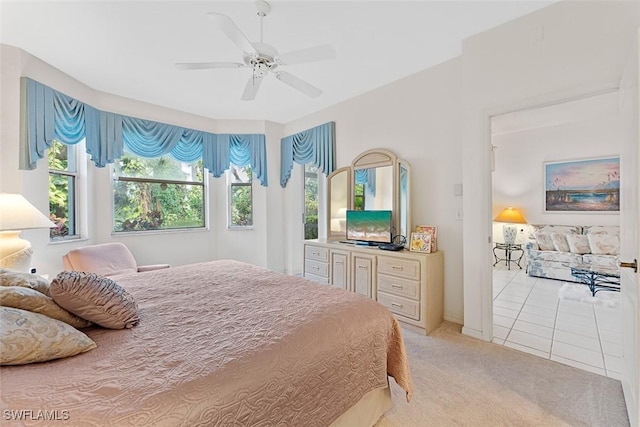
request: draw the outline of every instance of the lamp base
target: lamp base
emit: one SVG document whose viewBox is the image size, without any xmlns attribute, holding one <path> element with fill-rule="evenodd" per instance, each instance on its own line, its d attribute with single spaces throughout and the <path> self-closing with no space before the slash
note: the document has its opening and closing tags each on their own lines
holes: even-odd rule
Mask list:
<svg viewBox="0 0 640 427">
<path fill-rule="evenodd" d="M 19 237 L 21 231 L 4 231 L 0 233 L 0 268 L 5 268 L 22 272 L 30 272 L 31 256 L 33 252 L 31 248 L 31 244 L 26 240 Z"/>
<path fill-rule="evenodd" d="M 504 243 L 509 244 L 514 244 L 516 239 L 518 228 L 518 226 L 511 224 L 504 224 L 503 227 L 503 233 Z"/>
</svg>

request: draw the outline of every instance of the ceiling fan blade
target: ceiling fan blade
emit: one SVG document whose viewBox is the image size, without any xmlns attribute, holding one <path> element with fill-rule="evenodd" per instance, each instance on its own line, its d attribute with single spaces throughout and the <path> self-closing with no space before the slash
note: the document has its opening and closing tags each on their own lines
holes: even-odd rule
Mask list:
<svg viewBox="0 0 640 427">
<path fill-rule="evenodd" d="M 177 69 L 184 70 L 190 70 L 213 69 L 238 68 L 246 66 L 245 64 L 230 62 L 203 62 L 201 63 L 176 63 L 175 66 Z"/>
<path fill-rule="evenodd" d="M 329 45 L 321 45 L 313 47 L 302 49 L 285 53 L 279 56 L 279 62 L 283 65 L 288 65 L 312 62 L 330 59 L 334 59 L 336 57 L 336 53 L 333 47 Z"/>
<path fill-rule="evenodd" d="M 296 77 L 284 71 L 280 71 L 275 73 L 277 79 L 310 97 L 315 98 L 322 94 L 321 90 L 307 82 Z"/>
<path fill-rule="evenodd" d="M 257 77 L 251 76 L 248 80 L 241 98 L 242 101 L 250 101 L 254 100 L 262 82 L 263 77 Z"/>
<path fill-rule="evenodd" d="M 217 13 L 209 13 L 206 15 L 216 23 L 229 39 L 240 48 L 243 52 L 251 54 L 257 54 L 257 51 L 249 40 L 242 32 L 239 28 L 228 16 Z"/>
</svg>

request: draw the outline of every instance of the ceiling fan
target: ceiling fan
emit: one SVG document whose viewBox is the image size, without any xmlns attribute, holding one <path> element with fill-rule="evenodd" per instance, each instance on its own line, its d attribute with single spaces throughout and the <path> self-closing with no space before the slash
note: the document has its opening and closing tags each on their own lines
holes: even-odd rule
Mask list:
<svg viewBox="0 0 640 427">
<path fill-rule="evenodd" d="M 335 51 L 331 45 L 321 45 L 280 54 L 274 47 L 263 42 L 263 18 L 267 16 L 271 10 L 270 5 L 265 1 L 260 0 L 255 2 L 257 14 L 260 18 L 260 42 L 251 42 L 228 16 L 217 13 L 208 13 L 207 15 L 233 43 L 243 51 L 243 63 L 229 62 L 213 62 L 175 63 L 176 68 L 183 70 L 218 69 L 225 68 L 251 68 L 251 73 L 240 100 L 247 101 L 254 100 L 264 77 L 270 72 L 274 74 L 277 79 L 308 96 L 314 98 L 323 93 L 320 89 L 301 79 L 285 71 L 276 70 L 279 66 L 305 63 L 335 58 Z"/>
</svg>

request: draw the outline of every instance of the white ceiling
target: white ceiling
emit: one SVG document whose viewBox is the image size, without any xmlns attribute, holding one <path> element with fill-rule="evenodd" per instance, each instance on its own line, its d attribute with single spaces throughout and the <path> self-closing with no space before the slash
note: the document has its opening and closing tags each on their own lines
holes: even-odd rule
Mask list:
<svg viewBox="0 0 640 427">
<path fill-rule="evenodd" d="M 205 15 L 211 11 L 228 15 L 251 41 L 259 41 L 260 24 L 253 1 L 54 1 L 0 0 L 0 43 L 19 47 L 94 89 L 215 119 L 257 119 L 285 123 L 448 60 L 460 55 L 462 39 L 549 5 L 555 1 L 271 1 L 272 12 L 264 19 L 264 41 L 283 53 L 322 44 L 331 44 L 338 54 L 335 60 L 287 66 L 282 69 L 324 90 L 320 97 L 312 99 L 283 84 L 270 75 L 264 81 L 255 101 L 239 101 L 250 72 L 249 68 L 188 71 L 175 69 L 175 62 L 242 62 L 241 52 Z"/>
</svg>

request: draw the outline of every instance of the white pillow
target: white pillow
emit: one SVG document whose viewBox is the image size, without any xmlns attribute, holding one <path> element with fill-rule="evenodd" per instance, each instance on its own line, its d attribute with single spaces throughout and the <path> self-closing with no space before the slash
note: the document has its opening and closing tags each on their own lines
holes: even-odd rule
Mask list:
<svg viewBox="0 0 640 427">
<path fill-rule="evenodd" d="M 589 241 L 586 235 L 579 235 L 567 234 L 566 237 L 571 253 L 582 254 L 586 254 L 591 253 L 590 244 L 589 246 Z"/>
<path fill-rule="evenodd" d="M 554 246 L 557 251 L 564 252 L 570 252 L 570 248 L 566 238 L 565 234 L 561 233 L 557 233 L 553 232 L 555 233 L 551 233 L 551 238 Z"/>
<path fill-rule="evenodd" d="M 550 233 L 535 232 L 534 237 L 537 243 L 540 250 L 550 251 L 554 251 L 556 250 Z"/>
<path fill-rule="evenodd" d="M 0 365 L 19 365 L 37 362 L 41 362 L 71 356 L 96 348 L 96 344 L 83 333 L 66 323 L 48 317 L 44 315 L 10 307 L 0 307 Z"/>
<path fill-rule="evenodd" d="M 619 255 L 620 249 L 620 240 L 618 235 L 614 234 L 588 234 L 588 240 L 591 251 L 591 253 L 595 254 L 610 255 Z"/>
</svg>

